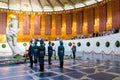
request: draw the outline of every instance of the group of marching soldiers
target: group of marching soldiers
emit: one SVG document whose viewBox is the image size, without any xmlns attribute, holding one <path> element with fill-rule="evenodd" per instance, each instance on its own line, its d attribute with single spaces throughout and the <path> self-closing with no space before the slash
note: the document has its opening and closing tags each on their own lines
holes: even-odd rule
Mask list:
<svg viewBox="0 0 120 80">
<path fill-rule="evenodd" d="M 38 71 L 44 71 L 44 60 L 46 51 L 44 50 L 46 50 L 44 45 L 44 41 L 42 39 L 40 40 L 35 40 L 34 43 L 34 47 L 33 44 L 32 46 L 33 42 L 31 39 L 30 44 L 28 51 L 28 55 L 30 60 L 30 66 L 32 70 L 33 68 L 33 63 L 35 63 L 39 62 L 39 64 L 40 70 Z M 63 45 L 63 41 L 60 41 L 60 46 L 58 46 L 58 55 L 60 62 L 60 68 L 63 68 L 64 60 L 64 50 L 65 50 Z M 49 43 L 48 50 L 48 64 L 51 65 L 52 63 L 51 64 L 51 59 L 53 52 L 54 51 L 50 41 L 49 41 L 48 45 Z M 37 42 L 40 42 L 40 46 L 37 45 Z"/>
</svg>

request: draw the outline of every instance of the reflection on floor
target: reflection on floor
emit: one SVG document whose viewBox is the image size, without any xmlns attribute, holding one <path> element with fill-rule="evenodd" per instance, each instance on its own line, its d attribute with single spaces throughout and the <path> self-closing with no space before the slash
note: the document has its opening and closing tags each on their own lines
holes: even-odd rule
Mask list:
<svg viewBox="0 0 120 80">
<path fill-rule="evenodd" d="M 34 64 L 34 68 L 32 69 L 31 69 L 28 67 L 29 63 L 16 64 L 4 65 L 0 65 L 0 80 L 120 80 L 120 62 L 102 61 L 96 61 L 90 60 L 86 61 L 80 60 L 76 60 L 76 62 L 77 63 L 73 64 L 72 59 L 68 59 L 70 60 L 65 60 L 64 64 L 64 68 L 63 69 L 59 68 L 59 61 L 57 60 L 52 61 L 53 64 L 50 66 L 46 61 L 45 64 L 45 71 L 43 72 L 39 72 L 39 69 L 38 64 Z"/>
</svg>

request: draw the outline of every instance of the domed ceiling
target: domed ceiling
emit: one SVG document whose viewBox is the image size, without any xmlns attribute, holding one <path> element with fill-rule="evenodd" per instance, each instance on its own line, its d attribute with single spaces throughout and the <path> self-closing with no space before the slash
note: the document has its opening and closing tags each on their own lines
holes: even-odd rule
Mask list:
<svg viewBox="0 0 120 80">
<path fill-rule="evenodd" d="M 102 1 L 104 0 L 0 0 L 0 8 L 8 9 L 13 10 L 27 11 L 40 12 L 45 12 L 60 11 L 74 9 L 83 7 L 88 6 Z"/>
</svg>

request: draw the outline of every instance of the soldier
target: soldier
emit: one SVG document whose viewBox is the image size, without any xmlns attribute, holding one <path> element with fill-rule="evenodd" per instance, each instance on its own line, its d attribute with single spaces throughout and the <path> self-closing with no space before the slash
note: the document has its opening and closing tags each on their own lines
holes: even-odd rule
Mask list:
<svg viewBox="0 0 120 80">
<path fill-rule="evenodd" d="M 34 59 L 34 63 L 37 63 L 37 59 L 38 51 L 37 41 L 36 39 L 34 43 L 35 45 L 34 44 L 33 48 Z"/>
<path fill-rule="evenodd" d="M 33 66 L 33 52 L 32 41 L 29 42 L 30 45 L 28 50 L 28 54 L 30 61 L 30 66 L 32 70 Z"/>
<path fill-rule="evenodd" d="M 43 44 L 44 44 L 44 41 L 42 40 L 40 40 L 40 44 L 38 53 L 39 61 L 40 70 L 38 71 L 44 71 L 44 62 L 45 52 L 45 48 Z"/>
<path fill-rule="evenodd" d="M 58 46 L 58 55 L 60 62 L 60 68 L 63 68 L 64 60 L 64 49 L 65 51 L 63 44 L 63 43 L 64 42 L 60 41 L 60 46 Z"/>
<path fill-rule="evenodd" d="M 51 46 L 51 42 L 49 40 L 49 44 L 48 42 L 49 46 L 48 47 L 48 64 L 51 65 L 52 63 L 51 64 L 51 59 L 53 52 L 53 47 Z"/>
</svg>

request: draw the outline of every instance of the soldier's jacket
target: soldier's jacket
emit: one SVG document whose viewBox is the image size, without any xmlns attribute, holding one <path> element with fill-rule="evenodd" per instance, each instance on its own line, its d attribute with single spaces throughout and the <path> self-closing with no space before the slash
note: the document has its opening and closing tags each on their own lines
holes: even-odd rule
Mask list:
<svg viewBox="0 0 120 80">
<path fill-rule="evenodd" d="M 39 57 L 44 57 L 45 55 L 45 47 L 41 45 L 40 47 L 39 45 L 38 56 Z"/>
<path fill-rule="evenodd" d="M 28 54 L 33 54 L 33 48 L 31 44 L 29 47 Z"/>
<path fill-rule="evenodd" d="M 48 55 L 52 56 L 53 52 L 53 50 L 52 46 L 49 45 L 48 48 Z"/>
<path fill-rule="evenodd" d="M 64 46 L 62 45 L 61 44 L 58 48 L 58 56 L 64 56 Z"/>
<path fill-rule="evenodd" d="M 33 46 L 33 52 L 34 56 L 38 56 L 39 47 L 37 46 Z"/>
</svg>

